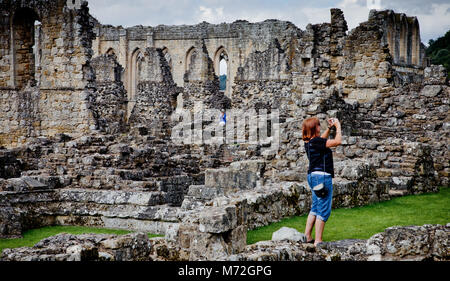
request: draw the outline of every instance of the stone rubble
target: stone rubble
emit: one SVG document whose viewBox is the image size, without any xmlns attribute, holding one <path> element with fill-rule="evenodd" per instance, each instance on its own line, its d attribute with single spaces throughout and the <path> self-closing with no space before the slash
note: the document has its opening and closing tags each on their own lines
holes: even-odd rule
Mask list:
<svg viewBox="0 0 450 281">
<path fill-rule="evenodd" d="M 275 241 L 286 240 L 304 243 L 306 242 L 306 236 L 302 233 L 298 232 L 296 229 L 287 227 L 283 227 L 273 233 L 272 236 L 272 241 Z"/>
<path fill-rule="evenodd" d="M 247 246 L 239 253 L 227 256 L 216 256 L 217 260 L 238 261 L 380 261 L 446 261 L 450 259 L 449 250 L 449 240 L 450 225 L 432 225 L 397 227 L 387 228 L 384 232 L 376 234 L 367 240 L 350 239 L 320 243 L 317 247 L 302 240 L 297 241 L 283 237 L 269 241 L 263 241 Z M 149 239 L 145 233 L 134 233 L 123 235 L 90 234 L 74 235 L 63 233 L 42 240 L 32 247 L 26 247 L 11 249 L 5 249 L 0 256 L 0 261 L 161 261 L 185 261 L 190 259 L 188 251 L 163 238 L 153 238 Z M 294 238 L 299 238 L 297 233 Z"/>
</svg>

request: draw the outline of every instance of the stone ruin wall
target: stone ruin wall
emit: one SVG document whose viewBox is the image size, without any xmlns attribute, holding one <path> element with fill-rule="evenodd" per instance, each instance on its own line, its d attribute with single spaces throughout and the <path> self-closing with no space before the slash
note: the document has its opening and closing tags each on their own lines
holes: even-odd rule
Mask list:
<svg viewBox="0 0 450 281">
<path fill-rule="evenodd" d="M 88 133 L 93 122 L 92 116 L 88 109 L 87 94 L 86 90 L 89 82 L 92 78 L 89 69 L 89 62 L 92 56 L 91 48 L 93 35 L 87 5 L 81 6 L 78 0 L 76 5 L 66 5 L 66 1 L 58 1 L 4 1 L 0 2 L 1 18 L 1 40 L 0 48 L 2 70 L 0 76 L 1 100 L 1 119 L 0 144 L 14 147 L 25 143 L 29 137 L 34 137 L 42 135 L 54 135 L 58 133 L 69 132 Z M 37 49 L 34 55 L 32 45 Z"/>
<path fill-rule="evenodd" d="M 173 243 L 192 259 L 222 259 L 226 256 L 240 253 L 246 249 L 246 231 L 293 215 L 306 214 L 310 205 L 305 168 L 306 158 L 301 139 L 301 121 L 310 116 L 341 118 L 343 126 L 343 145 L 335 149 L 336 175 L 333 208 L 360 206 L 401 195 L 435 191 L 439 185 L 448 185 L 449 91 L 445 70 L 438 66 L 427 66 L 417 20 L 391 11 L 371 12 L 367 21 L 349 32 L 343 13 L 338 9 L 331 9 L 331 23 L 311 24 L 302 30 L 287 22 L 271 20 L 253 24 L 245 21 L 216 25 L 205 23 L 192 26 L 122 27 L 103 26 L 88 14 L 87 1 L 30 1 L 25 4 L 19 1 L 3 1 L 1 7 L 3 22 L 1 33 L 1 89 L 0 144 L 10 149 L 0 149 L 0 205 L 3 211 L 0 218 L 0 235 L 4 237 L 18 236 L 24 230 L 45 225 L 68 224 L 130 229 L 165 234 L 167 243 Z M 279 109 L 280 117 L 275 125 L 280 127 L 280 148 L 276 152 L 266 146 L 246 143 L 219 146 L 174 144 L 169 137 L 176 122 L 169 117 L 181 106 L 197 113 L 194 103 L 201 100 L 207 108 L 226 108 L 261 111 Z M 31 30 L 22 13 L 41 19 L 39 46 L 43 46 L 38 68 L 34 67 L 31 53 L 17 48 L 16 34 L 32 41 Z M 218 58 L 225 52 L 228 59 L 227 89 L 224 94 L 218 90 Z M 31 33 L 25 36 L 21 28 Z"/>
</svg>

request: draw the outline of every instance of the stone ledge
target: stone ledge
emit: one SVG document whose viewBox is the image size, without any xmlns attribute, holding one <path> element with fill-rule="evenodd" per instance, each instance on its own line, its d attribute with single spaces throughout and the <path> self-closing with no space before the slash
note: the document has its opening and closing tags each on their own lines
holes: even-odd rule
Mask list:
<svg viewBox="0 0 450 281">
<path fill-rule="evenodd" d="M 393 227 L 387 228 L 384 232 L 376 234 L 367 240 L 351 239 L 329 242 L 324 242 L 315 247 L 311 244 L 301 243 L 290 241 L 262 241 L 252 245 L 248 245 L 242 253 L 228 256 L 226 260 L 235 261 L 402 261 L 406 260 L 423 261 L 450 261 L 449 248 L 450 223 L 446 225 L 432 225 L 397 227 Z"/>
<path fill-rule="evenodd" d="M 367 240 L 351 239 L 320 243 L 316 248 L 313 244 L 285 240 L 279 241 L 264 241 L 234 249 L 237 253 L 233 253 L 226 255 L 215 255 L 209 252 L 209 260 L 236 261 L 405 261 L 409 260 L 418 261 L 450 261 L 449 251 L 450 223 L 446 225 L 432 225 L 397 227 L 387 228 L 384 232 L 376 234 Z M 0 261 L 139 261 L 162 260 L 197 260 L 194 252 L 203 250 L 199 245 L 200 241 L 191 245 L 189 250 L 182 248 L 178 245 L 163 238 L 155 238 L 149 239 L 145 233 L 134 233 L 123 235 L 90 234 L 74 235 L 64 233 L 43 239 L 32 247 L 26 247 L 11 249 L 5 249 L 0 255 Z M 220 247 L 227 247 L 223 243 Z"/>
</svg>

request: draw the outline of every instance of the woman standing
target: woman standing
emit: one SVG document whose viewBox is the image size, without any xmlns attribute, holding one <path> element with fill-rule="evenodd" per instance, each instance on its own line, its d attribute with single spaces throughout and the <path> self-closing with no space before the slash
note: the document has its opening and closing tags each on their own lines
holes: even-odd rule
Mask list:
<svg viewBox="0 0 450 281">
<path fill-rule="evenodd" d="M 341 125 L 338 119 L 334 118 L 328 120 L 328 129 L 320 136 L 320 123 L 318 118 L 314 117 L 305 120 L 302 127 L 302 137 L 305 143 L 305 148 L 309 161 L 309 165 L 307 179 L 312 192 L 312 203 L 311 210 L 308 216 L 306 226 L 305 233 L 308 243 L 314 243 L 315 246 L 322 241 L 322 236 L 325 224 L 331 213 L 333 187 L 332 184 L 332 179 L 334 176 L 334 172 L 332 152 L 330 148 L 340 146 L 342 137 L 341 130 Z M 330 130 L 334 125 L 336 128 L 336 135 L 335 139 L 328 139 Z M 315 240 L 312 239 L 311 232 L 315 224 Z"/>
</svg>

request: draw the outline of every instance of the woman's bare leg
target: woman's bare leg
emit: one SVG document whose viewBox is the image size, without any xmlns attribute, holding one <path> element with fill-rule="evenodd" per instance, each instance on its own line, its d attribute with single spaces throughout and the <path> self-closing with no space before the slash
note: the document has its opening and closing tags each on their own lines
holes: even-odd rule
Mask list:
<svg viewBox="0 0 450 281">
<path fill-rule="evenodd" d="M 307 239 L 307 241 L 311 241 L 312 239 L 311 233 L 313 228 L 316 221 L 316 216 L 309 214 L 307 220 L 305 231 L 305 235 Z"/>
<path fill-rule="evenodd" d="M 316 246 L 318 243 L 322 242 L 322 237 L 324 229 L 325 223 L 325 222 L 318 218 L 317 217 L 315 224 L 315 241 L 314 245 Z"/>
</svg>

